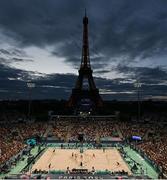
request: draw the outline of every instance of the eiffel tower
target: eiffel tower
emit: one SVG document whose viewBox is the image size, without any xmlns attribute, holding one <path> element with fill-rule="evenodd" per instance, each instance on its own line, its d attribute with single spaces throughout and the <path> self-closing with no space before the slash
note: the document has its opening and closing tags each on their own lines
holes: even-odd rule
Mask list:
<svg viewBox="0 0 167 180">
<path fill-rule="evenodd" d="M 68 106 L 71 107 L 77 107 L 80 102 L 86 100 L 88 101 L 89 100 L 94 108 L 102 107 L 103 103 L 101 98 L 99 94 L 99 90 L 96 87 L 92 74 L 93 72 L 91 68 L 89 53 L 89 49 L 88 32 L 88 18 L 86 14 L 86 9 L 85 11 L 85 15 L 83 18 L 83 37 L 82 54 L 81 63 L 79 71 L 79 75 L 76 82 L 75 87 L 72 91 L 71 97 L 70 98 L 68 102 Z M 85 81 L 87 81 L 87 84 L 85 85 Z M 85 86 L 87 87 L 85 89 L 84 85 Z"/>
</svg>

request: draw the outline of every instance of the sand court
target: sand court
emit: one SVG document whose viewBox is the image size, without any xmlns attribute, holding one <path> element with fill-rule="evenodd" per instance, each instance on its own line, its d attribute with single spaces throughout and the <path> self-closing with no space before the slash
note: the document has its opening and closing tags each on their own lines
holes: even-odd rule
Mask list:
<svg viewBox="0 0 167 180">
<path fill-rule="evenodd" d="M 74 168 L 81 169 L 87 169 L 91 171 L 93 166 L 96 170 L 102 171 L 108 169 L 106 170 L 113 171 L 121 171 L 123 170 L 131 174 L 131 172 L 124 160 L 122 158 L 120 154 L 117 149 L 113 148 L 114 149 L 106 149 L 104 153 L 102 149 L 87 149 L 82 153 L 81 154 L 79 149 L 60 149 L 48 148 L 32 167 L 32 170 L 47 170 L 45 171 L 54 170 L 61 170 L 66 171 L 68 166 L 70 170 Z"/>
</svg>

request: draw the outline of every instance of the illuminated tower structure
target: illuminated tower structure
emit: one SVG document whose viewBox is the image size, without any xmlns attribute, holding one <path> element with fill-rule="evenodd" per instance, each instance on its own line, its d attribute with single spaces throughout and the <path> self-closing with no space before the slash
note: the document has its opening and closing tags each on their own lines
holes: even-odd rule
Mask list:
<svg viewBox="0 0 167 180">
<path fill-rule="evenodd" d="M 88 31 L 88 18 L 85 11 L 85 15 L 83 19 L 83 37 L 82 54 L 81 63 L 79 71 L 79 75 L 76 82 L 75 87 L 72 91 L 71 97 L 70 98 L 68 102 L 68 106 L 73 108 L 78 107 L 83 105 L 91 106 L 91 108 L 95 108 L 102 107 L 103 103 L 102 99 L 99 94 L 99 90 L 96 87 L 92 74 L 93 72 L 91 68 L 90 61 L 89 50 Z"/>
</svg>

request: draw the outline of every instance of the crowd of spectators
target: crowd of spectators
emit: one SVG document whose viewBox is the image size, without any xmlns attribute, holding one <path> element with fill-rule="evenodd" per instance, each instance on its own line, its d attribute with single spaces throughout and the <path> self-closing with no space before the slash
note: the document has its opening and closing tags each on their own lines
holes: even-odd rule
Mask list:
<svg viewBox="0 0 167 180">
<path fill-rule="evenodd" d="M 153 128 L 155 129 L 149 133 L 147 138 L 148 139 L 137 145 L 146 155 L 160 166 L 163 170 L 167 172 L 167 128 L 158 126 Z"/>
<path fill-rule="evenodd" d="M 97 128 L 96 124 L 95 124 L 91 122 L 86 121 L 84 122 L 77 122 L 71 125 L 71 127 L 69 135 L 69 140 L 73 141 L 74 140 L 78 140 L 78 136 L 79 134 L 83 134 L 84 136 L 85 141 L 94 141 L 96 140 Z"/>
<path fill-rule="evenodd" d="M 122 134 L 124 139 L 134 136 L 140 136 L 140 137 L 144 138 L 147 133 L 147 132 L 149 129 L 150 128 L 149 125 L 143 124 L 145 123 L 129 122 L 119 122 L 118 124 L 119 130 L 120 128 L 121 134 Z"/>
<path fill-rule="evenodd" d="M 25 140 L 34 136 L 34 137 L 41 136 L 46 130 L 46 124 L 36 123 L 35 122 L 29 123 L 22 123 L 18 122 L 12 123 L 11 122 L 9 123 L 1 124 L 0 127 L 0 164 L 2 164 L 20 152 L 26 146 L 25 141 Z"/>
<path fill-rule="evenodd" d="M 99 138 L 110 137 L 115 137 L 119 136 L 116 128 L 116 122 L 110 121 L 99 121 L 97 122 L 98 128 L 98 132 Z"/>
<path fill-rule="evenodd" d="M 160 122 L 155 120 L 157 118 L 153 117 L 144 116 L 142 122 L 134 121 L 116 121 L 100 120 L 96 121 L 96 119 L 90 120 L 78 121 L 76 118 L 73 122 L 73 119 L 69 120 L 55 120 L 52 127 L 49 131 L 52 135 L 60 140 L 67 141 L 65 142 L 78 140 L 78 135 L 83 133 L 85 141 L 96 141 L 101 138 L 110 137 L 116 137 L 120 136 L 121 140 L 125 140 L 133 136 L 140 136 L 143 140 L 135 146 L 139 149 L 144 153 L 152 160 L 166 171 L 167 171 L 167 129 L 166 124 L 162 124 L 163 121 Z M 41 136 L 45 133 L 49 123 L 33 122 L 29 123 L 25 122 L 20 122 L 15 121 L 1 124 L 0 127 L 0 164 L 5 162 L 18 153 L 25 147 L 25 139 L 35 136 Z M 9 118 L 12 118 L 12 113 L 7 116 L 2 116 L 4 121 L 8 122 Z M 23 115 L 20 119 L 24 119 Z M 161 120 L 165 120 L 162 117 Z"/>
<path fill-rule="evenodd" d="M 154 162 L 165 171 L 167 172 L 167 125 L 165 122 L 165 121 L 154 121 L 155 118 L 154 117 L 148 118 L 147 116 L 147 121 L 145 122 L 140 122 L 140 123 L 136 121 L 130 122 L 120 122 L 118 123 L 119 127 L 124 139 L 129 139 L 133 136 L 140 136 L 142 140 L 136 144 L 135 142 L 135 144 L 136 148 L 140 150 L 142 152 L 150 159 Z"/>
<path fill-rule="evenodd" d="M 65 141 L 68 133 L 69 123 L 66 121 L 55 121 L 53 125 L 52 131 L 52 135 L 58 139 L 58 140 L 62 140 Z"/>
<path fill-rule="evenodd" d="M 20 150 L 24 148 L 24 144 L 20 141 L 17 141 L 17 139 L 13 138 L 12 134 L 9 128 L 4 127 L 0 127 L 0 164 L 3 163 L 9 159 L 14 155 L 18 153 L 19 153 Z"/>
<path fill-rule="evenodd" d="M 108 137 L 116 137 L 119 135 L 115 126 L 115 122 L 110 121 L 100 120 L 96 121 L 96 119 L 90 120 L 86 120 L 80 121 L 76 119 L 73 121 L 71 120 L 67 121 L 64 119 L 60 120 L 62 121 L 55 121 L 53 127 L 52 131 L 52 135 L 58 138 L 59 140 L 74 141 L 78 140 L 78 135 L 82 134 L 84 137 L 85 141 L 95 141 L 101 138 Z"/>
</svg>

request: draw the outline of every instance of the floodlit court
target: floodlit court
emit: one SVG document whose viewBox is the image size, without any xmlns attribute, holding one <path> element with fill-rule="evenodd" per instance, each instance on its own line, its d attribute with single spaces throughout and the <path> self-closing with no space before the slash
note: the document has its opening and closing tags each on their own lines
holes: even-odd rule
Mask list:
<svg viewBox="0 0 167 180">
<path fill-rule="evenodd" d="M 92 169 L 92 167 L 94 167 L 96 171 L 102 171 L 106 170 L 113 171 L 121 171 L 123 170 L 127 172 L 130 176 L 131 172 L 124 160 L 122 158 L 118 150 L 114 148 L 112 149 L 107 149 L 104 151 L 101 149 L 87 149 L 82 153 L 81 154 L 79 149 L 62 149 L 48 148 L 43 154 L 36 162 L 33 166 L 32 170 L 38 169 L 36 170 L 47 170 L 45 171 L 54 170 L 60 170 L 64 171 L 68 169 L 67 168 L 68 166 L 70 170 L 74 168 L 79 169 L 88 169 L 90 172 Z"/>
</svg>

